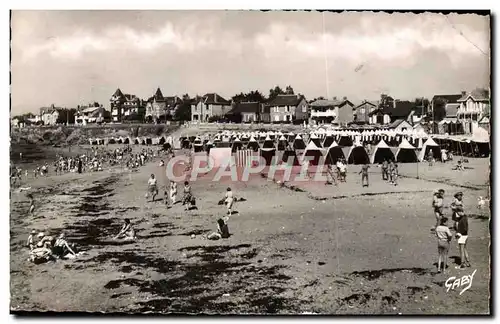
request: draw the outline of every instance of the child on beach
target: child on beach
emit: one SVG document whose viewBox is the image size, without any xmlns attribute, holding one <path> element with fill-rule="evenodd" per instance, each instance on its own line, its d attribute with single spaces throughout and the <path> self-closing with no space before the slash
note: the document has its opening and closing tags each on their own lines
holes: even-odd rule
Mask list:
<svg viewBox="0 0 500 324">
<path fill-rule="evenodd" d="M 29 214 L 32 215 L 34 211 L 35 208 L 34 203 L 34 198 L 32 194 L 30 193 L 28 193 L 27 196 L 30 201 Z"/>
<path fill-rule="evenodd" d="M 191 187 L 188 181 L 185 181 L 184 184 L 184 188 L 183 190 L 184 194 L 183 198 L 182 203 L 185 207 L 185 210 L 188 211 L 192 204 L 193 196 L 192 197 Z"/>
<path fill-rule="evenodd" d="M 452 236 L 451 232 L 447 225 L 448 218 L 444 217 L 440 219 L 440 223 L 436 228 L 435 232 L 438 240 L 438 273 L 441 273 L 441 264 L 443 264 L 442 268 L 442 272 L 445 273 L 445 270 L 447 265 L 448 253 Z"/>
<path fill-rule="evenodd" d="M 464 215 L 463 196 L 463 192 L 458 192 L 454 195 L 454 199 L 450 205 L 451 208 L 453 213 L 452 216 L 452 220 L 454 221 L 454 225 L 453 228 L 457 230 L 457 224 L 460 218 L 460 217 Z"/>
<path fill-rule="evenodd" d="M 225 203 L 228 209 L 227 214 L 230 215 L 232 214 L 232 208 L 234 201 L 233 193 L 230 187 L 228 187 L 225 196 Z"/>
<path fill-rule="evenodd" d="M 395 186 L 399 185 L 397 184 L 398 174 L 398 165 L 395 163 L 394 162 L 391 171 L 391 176 L 392 182 Z"/>
<path fill-rule="evenodd" d="M 368 173 L 369 166 L 368 164 L 365 164 L 361 167 L 361 171 L 358 173 L 362 175 L 362 177 L 361 181 L 362 187 L 367 187 L 369 186 Z M 365 179 L 366 181 L 366 186 L 365 183 Z"/>
</svg>

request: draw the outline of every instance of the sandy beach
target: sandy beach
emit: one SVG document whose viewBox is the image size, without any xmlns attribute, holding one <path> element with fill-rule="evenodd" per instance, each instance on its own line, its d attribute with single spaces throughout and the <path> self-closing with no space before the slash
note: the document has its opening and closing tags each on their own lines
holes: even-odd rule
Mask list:
<svg viewBox="0 0 500 324">
<path fill-rule="evenodd" d="M 68 174 L 30 180 L 37 207 L 34 216 L 28 216 L 28 201 L 26 193 L 13 189 L 11 193 L 10 239 L 11 263 L 11 311 L 153 312 L 166 313 L 261 313 L 294 314 L 308 312 L 329 314 L 489 314 L 490 249 L 489 210 L 476 208 L 477 198 L 488 196 L 488 159 L 469 159 L 468 169 L 459 174 L 451 170 L 452 164 L 437 164 L 431 168 L 420 162 L 418 180 L 414 164 L 400 164 L 400 185 L 396 187 L 381 181 L 380 170 L 372 165 L 369 188 L 361 188 L 358 166 L 349 166 L 347 182 L 336 187 L 305 183 L 291 183 L 281 188 L 274 182 L 262 177 L 254 177 L 250 182 L 231 184 L 235 195 L 246 200 L 235 204 L 235 212 L 228 221 L 231 238 L 215 241 L 205 240 L 202 235 L 215 231 L 217 218 L 224 216 L 226 209 L 216 203 L 223 197 L 228 181 L 215 182 L 202 178 L 191 184 L 199 209 L 186 212 L 179 203 L 168 210 L 161 200 L 162 189 L 156 202 L 147 202 L 144 196 L 149 175 L 153 172 L 162 180 L 158 159 L 134 172 L 119 169 L 83 174 Z M 436 238 L 430 230 L 435 221 L 431 208 L 432 191 L 438 188 L 446 189 L 445 204 L 449 204 L 455 192 L 463 191 L 470 232 L 468 246 L 472 267 L 461 271 L 454 268 L 459 251 L 455 239 L 452 244 L 447 275 L 436 272 L 437 253 Z M 69 241 L 78 245 L 85 253 L 74 259 L 35 265 L 27 261 L 29 251 L 24 245 L 31 229 L 55 235 L 64 230 Z M 137 231 L 138 241 L 120 245 L 111 239 L 119 230 L 124 218 L 129 218 Z M 476 270 L 471 288 L 460 296 L 460 288 L 447 292 L 444 283 L 451 276 L 469 275 Z"/>
</svg>

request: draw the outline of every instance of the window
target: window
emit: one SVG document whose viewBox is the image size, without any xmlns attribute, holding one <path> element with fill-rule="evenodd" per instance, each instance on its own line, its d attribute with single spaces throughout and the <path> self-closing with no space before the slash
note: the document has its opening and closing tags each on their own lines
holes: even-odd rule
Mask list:
<svg viewBox="0 0 500 324">
<path fill-rule="evenodd" d="M 274 118 L 275 121 L 279 121 L 279 115 L 275 115 Z"/>
<path fill-rule="evenodd" d="M 364 114 L 365 113 L 365 109 L 364 108 L 360 108 L 359 110 L 359 114 Z"/>
<path fill-rule="evenodd" d="M 307 112 L 307 105 L 304 104 L 302 107 L 302 112 L 305 113 Z"/>
</svg>

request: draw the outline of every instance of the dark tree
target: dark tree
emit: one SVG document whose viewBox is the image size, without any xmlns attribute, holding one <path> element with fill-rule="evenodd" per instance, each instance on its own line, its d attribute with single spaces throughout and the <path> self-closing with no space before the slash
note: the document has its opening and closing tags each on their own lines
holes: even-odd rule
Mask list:
<svg viewBox="0 0 500 324">
<path fill-rule="evenodd" d="M 250 93 L 240 93 L 232 97 L 232 99 L 235 103 L 246 102 L 255 102 L 264 103 L 267 99 L 257 90 L 253 91 L 248 92 Z"/>
<path fill-rule="evenodd" d="M 380 98 L 379 108 L 386 110 L 389 109 L 393 109 L 394 107 L 394 99 L 390 96 L 386 94 L 381 94 L 381 100 Z"/>
<path fill-rule="evenodd" d="M 58 124 L 66 124 L 66 123 L 70 124 L 74 124 L 75 122 L 75 116 L 77 112 L 78 111 L 74 108 L 69 109 L 65 108 L 59 110 L 59 115 L 56 122 Z"/>
<path fill-rule="evenodd" d="M 446 117 L 446 109 L 445 109 L 447 102 L 445 99 L 438 97 L 434 102 L 433 109 L 433 113 L 431 110 L 431 120 L 438 121 L 440 121 Z"/>
<path fill-rule="evenodd" d="M 183 100 L 183 101 L 176 110 L 174 114 L 174 119 L 180 121 L 190 121 L 191 119 L 191 104 L 190 100 Z"/>
<path fill-rule="evenodd" d="M 275 86 L 274 88 L 269 90 L 269 100 L 271 100 L 277 97 L 277 95 L 286 94 L 284 90 L 279 87 L 281 86 Z"/>
<path fill-rule="evenodd" d="M 182 98 L 183 101 L 189 101 L 190 99 L 189 93 L 188 95 L 187 93 L 183 95 Z"/>
<path fill-rule="evenodd" d="M 294 94 L 294 91 L 292 87 L 290 86 L 292 85 L 288 85 L 286 88 L 285 92 L 287 93 L 285 94 Z"/>
</svg>

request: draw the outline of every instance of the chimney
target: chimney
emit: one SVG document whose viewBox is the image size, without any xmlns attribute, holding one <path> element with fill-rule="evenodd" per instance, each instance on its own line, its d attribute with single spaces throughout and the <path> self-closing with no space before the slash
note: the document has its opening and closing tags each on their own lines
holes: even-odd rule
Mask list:
<svg viewBox="0 0 500 324">
<path fill-rule="evenodd" d="M 461 91 L 462 96 L 465 96 L 466 95 L 466 91 Z"/>
<path fill-rule="evenodd" d="M 344 95 L 343 100 L 347 100 L 347 97 L 345 96 Z"/>
<path fill-rule="evenodd" d="M 334 95 L 333 100 L 336 101 L 337 99 L 336 95 L 335 97 Z"/>
<path fill-rule="evenodd" d="M 218 95 L 214 94 L 214 102 L 217 103 L 217 96 Z"/>
</svg>

